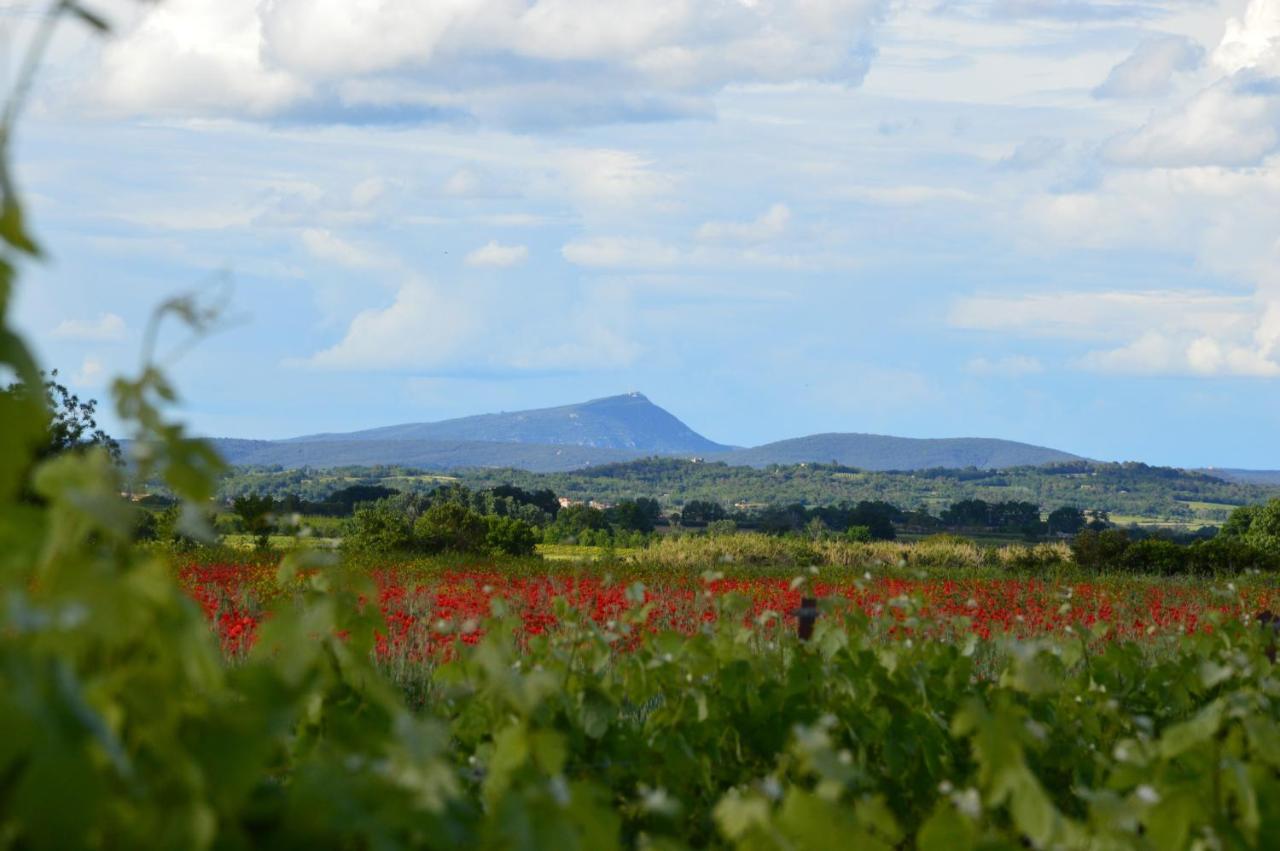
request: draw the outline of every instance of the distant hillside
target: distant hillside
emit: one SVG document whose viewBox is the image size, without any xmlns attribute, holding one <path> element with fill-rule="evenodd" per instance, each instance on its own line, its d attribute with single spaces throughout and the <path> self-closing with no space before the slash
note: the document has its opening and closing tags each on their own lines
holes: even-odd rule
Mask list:
<svg viewBox="0 0 1280 851">
<path fill-rule="evenodd" d="M 255 441 L 216 438 L 213 443 L 228 464 L 241 467 L 328 468 L 351 466 L 363 467 L 389 464 L 428 470 L 448 470 L 479 467 L 516 468 L 537 473 L 565 471 L 637 458 L 645 454 L 640 452 L 583 446 L 452 440 L 337 440 Z"/>
<path fill-rule="evenodd" d="M 786 440 L 716 456 L 729 464 L 763 467 L 773 464 L 792 464 L 809 462 L 830 463 L 870 471 L 913 470 L 937 468 L 967 468 L 990 469 L 1038 465 L 1079 460 L 1078 456 L 1052 449 L 1005 440 L 978 438 L 919 439 L 867 434 L 828 433 Z"/>
<path fill-rule="evenodd" d="M 1280 486 L 1280 470 L 1253 470 L 1208 468 L 1198 471 L 1230 481 L 1252 484 L 1276 486 Z"/>
<path fill-rule="evenodd" d="M 508 413 L 486 414 L 431 423 L 414 423 L 383 427 L 342 434 L 320 434 L 296 438 L 290 443 L 369 441 L 385 443 L 403 441 L 435 441 L 536 444 L 622 450 L 635 454 L 706 454 L 726 451 L 733 448 L 712 441 L 695 432 L 674 416 L 638 392 L 570 405 Z M 386 458 L 383 463 L 410 463 L 402 458 Z"/>
<path fill-rule="evenodd" d="M 1035 502 L 1046 512 L 1065 505 L 1109 511 L 1120 524 L 1137 520 L 1181 523 L 1191 527 L 1221 523 L 1237 505 L 1263 502 L 1280 494 L 1280 487 L 1237 483 L 1201 473 L 1134 463 L 1108 464 L 1085 461 L 999 470 L 937 469 L 908 472 L 871 472 L 824 464 L 773 466 L 765 469 L 672 458 L 648 458 L 569 471 L 535 473 L 520 469 L 471 469 L 450 474 L 475 489 L 513 483 L 529 490 L 547 488 L 570 499 L 616 501 L 644 496 L 676 509 L 691 500 L 712 500 L 725 506 L 800 503 L 816 506 L 881 499 L 904 508 L 924 508 L 936 515 L 957 500 L 976 498 L 994 502 L 1014 500 Z M 437 484 L 433 478 L 420 479 L 404 468 L 314 469 L 277 472 L 241 469 L 229 475 L 221 484 L 222 495 L 305 493 L 309 499 L 321 499 L 333 490 L 356 482 L 428 490 Z"/>
</svg>

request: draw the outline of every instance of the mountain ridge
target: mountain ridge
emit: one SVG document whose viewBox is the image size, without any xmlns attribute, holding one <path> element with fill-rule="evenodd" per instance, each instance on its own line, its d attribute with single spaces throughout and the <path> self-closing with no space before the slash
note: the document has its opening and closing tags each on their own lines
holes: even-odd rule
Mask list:
<svg viewBox="0 0 1280 851">
<path fill-rule="evenodd" d="M 734 466 L 766 467 L 775 464 L 830 463 L 872 471 L 971 468 L 993 469 L 1080 460 L 1080 456 L 1043 446 L 992 438 L 909 438 L 853 432 L 831 432 L 788 439 L 750 448 L 735 447 L 706 438 L 641 393 L 633 392 L 568 405 L 379 427 L 341 433 L 317 433 L 281 440 L 214 439 L 228 463 L 239 466 L 330 467 L 388 464 L 438 470 L 477 468 L 514 468 L 537 472 L 560 472 L 648 457 L 682 457 L 721 461 Z"/>
</svg>

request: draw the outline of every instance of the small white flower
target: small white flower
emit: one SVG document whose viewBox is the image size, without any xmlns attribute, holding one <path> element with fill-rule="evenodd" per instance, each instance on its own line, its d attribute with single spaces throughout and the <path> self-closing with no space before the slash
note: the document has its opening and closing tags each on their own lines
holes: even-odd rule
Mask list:
<svg viewBox="0 0 1280 851">
<path fill-rule="evenodd" d="M 981 800 L 977 789 L 970 787 L 952 795 L 952 800 L 958 811 L 975 820 L 981 815 Z"/>
<path fill-rule="evenodd" d="M 1135 796 L 1143 803 L 1149 805 L 1160 803 L 1161 797 L 1157 791 L 1150 785 L 1143 784 L 1137 787 L 1135 791 Z"/>
</svg>

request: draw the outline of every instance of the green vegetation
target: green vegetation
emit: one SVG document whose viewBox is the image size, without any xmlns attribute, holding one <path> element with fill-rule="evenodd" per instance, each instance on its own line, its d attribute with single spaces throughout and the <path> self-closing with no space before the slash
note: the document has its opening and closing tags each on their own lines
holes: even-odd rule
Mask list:
<svg viewBox="0 0 1280 851">
<path fill-rule="evenodd" d="M 868 472 L 830 465 L 796 465 L 763 469 L 669 459 L 649 459 L 567 473 L 537 474 L 514 469 L 458 471 L 457 481 L 479 490 L 510 484 L 529 490 L 548 490 L 575 501 L 614 503 L 643 496 L 658 501 L 665 511 L 680 510 L 691 502 L 714 503 L 728 510 L 798 503 L 813 507 L 882 500 L 908 511 L 922 510 L 936 516 L 952 504 L 971 498 L 991 503 L 1030 502 L 1046 513 L 1063 507 L 1099 510 L 1118 517 L 1189 527 L 1222 524 L 1233 506 L 1259 503 L 1280 494 L 1280 488 L 1226 481 L 1206 474 L 1138 464 L 1103 464 L 1084 462 L 993 471 L 944 469 L 900 473 Z M 338 484 L 384 485 L 417 492 L 430 491 L 437 482 L 405 480 L 410 471 L 402 468 L 348 468 L 339 470 L 286 470 L 238 469 L 220 480 L 219 493 L 227 497 L 251 492 L 277 496 L 296 492 L 316 501 L 324 498 Z"/>
</svg>

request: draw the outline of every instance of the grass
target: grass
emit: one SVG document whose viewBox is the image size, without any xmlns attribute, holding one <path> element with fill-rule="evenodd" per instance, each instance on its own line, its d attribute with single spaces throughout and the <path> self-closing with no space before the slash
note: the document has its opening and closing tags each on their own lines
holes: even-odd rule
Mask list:
<svg viewBox="0 0 1280 851">
<path fill-rule="evenodd" d="M 586 561 L 591 562 L 614 557 L 621 558 L 633 555 L 640 552 L 640 548 L 609 548 L 597 546 L 586 546 L 562 544 L 538 544 L 536 550 L 537 554 L 548 561 Z"/>
</svg>

